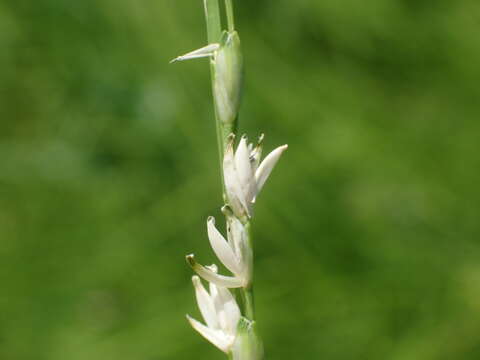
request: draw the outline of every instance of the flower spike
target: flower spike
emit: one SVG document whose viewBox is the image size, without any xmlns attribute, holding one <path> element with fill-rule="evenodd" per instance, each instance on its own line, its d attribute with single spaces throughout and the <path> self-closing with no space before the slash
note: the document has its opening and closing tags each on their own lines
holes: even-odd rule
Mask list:
<svg viewBox="0 0 480 360">
<path fill-rule="evenodd" d="M 225 4 L 222 8 L 226 12 L 227 30 L 222 30 L 222 25 L 220 0 L 203 0 L 207 25 L 208 45 L 175 58 L 170 62 L 177 62 L 200 58 L 207 58 L 210 65 L 218 144 L 220 151 L 224 205 L 221 210 L 226 219 L 226 234 L 222 234 L 217 228 L 213 216 L 207 219 L 207 233 L 210 244 L 216 256 L 229 272 L 227 276 L 219 274 L 216 265 L 205 266 L 197 262 L 193 254 L 187 255 L 186 260 L 197 275 L 192 277 L 197 304 L 204 322 L 200 322 L 187 315 L 187 319 L 193 328 L 214 345 L 228 355 L 229 359 L 238 360 L 263 360 L 263 350 L 260 338 L 257 336 L 252 288 L 253 268 L 253 249 L 250 234 L 250 220 L 253 215 L 253 206 L 258 195 L 288 145 L 284 145 L 273 150 L 262 162 L 263 133 L 256 144 L 249 143 L 246 136 L 242 136 L 236 145 L 236 133 L 243 86 L 243 59 L 239 35 L 235 30 L 233 8 L 233 0 L 224 0 Z M 242 299 L 242 309 L 240 309 L 230 288 L 238 288 L 238 293 Z M 208 290 L 203 284 L 204 279 L 209 282 Z"/>
</svg>

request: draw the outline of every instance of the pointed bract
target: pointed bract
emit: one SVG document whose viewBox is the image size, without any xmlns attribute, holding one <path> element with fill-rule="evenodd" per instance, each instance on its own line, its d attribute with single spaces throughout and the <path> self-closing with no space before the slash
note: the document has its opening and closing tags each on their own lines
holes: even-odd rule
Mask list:
<svg viewBox="0 0 480 360">
<path fill-rule="evenodd" d="M 184 61 L 194 59 L 214 56 L 215 52 L 219 49 L 220 45 L 218 43 L 214 43 L 188 53 L 183 55 L 179 56 L 169 62 L 171 63 L 179 61 Z"/>
</svg>

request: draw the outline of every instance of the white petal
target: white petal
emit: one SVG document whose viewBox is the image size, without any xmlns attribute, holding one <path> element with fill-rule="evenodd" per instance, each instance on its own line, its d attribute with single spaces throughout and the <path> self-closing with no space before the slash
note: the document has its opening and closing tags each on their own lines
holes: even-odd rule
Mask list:
<svg viewBox="0 0 480 360">
<path fill-rule="evenodd" d="M 235 167 L 235 161 L 233 149 L 233 138 L 227 146 L 224 156 L 223 161 L 224 180 L 229 203 L 235 213 L 239 216 L 243 216 L 246 211 L 247 207 L 247 203 L 238 178 Z"/>
<path fill-rule="evenodd" d="M 233 250 L 225 239 L 221 234 L 215 227 L 215 220 L 213 217 L 209 217 L 207 221 L 207 225 L 208 237 L 211 245 L 215 253 L 220 260 L 232 273 L 237 274 L 240 272 L 239 262 L 234 253 Z"/>
<path fill-rule="evenodd" d="M 211 282 L 209 284 L 209 291 L 212 301 L 214 305 L 216 313 L 218 311 L 217 304 L 218 306 L 218 302 L 215 301 L 216 297 L 218 297 L 218 286 L 215 284 Z"/>
<path fill-rule="evenodd" d="M 219 319 L 220 325 L 225 332 L 234 336 L 236 333 L 237 325 L 241 315 L 240 310 L 235 299 L 231 293 L 227 288 L 221 287 L 219 286 L 217 289 L 217 296 L 213 300 L 215 303 L 217 309 L 221 305 L 221 311 L 217 311 L 217 315 Z"/>
<path fill-rule="evenodd" d="M 215 284 L 229 288 L 237 288 L 243 286 L 243 282 L 241 278 L 225 276 L 217 274 L 211 270 L 203 266 L 196 262 L 193 255 L 188 255 L 186 258 L 188 263 L 192 268 L 198 275 L 206 280 Z"/>
<path fill-rule="evenodd" d="M 231 293 L 227 288 L 210 283 L 210 292 L 211 298 L 214 304 L 218 322 L 219 322 L 220 328 L 226 334 L 230 335 L 235 336 L 238 321 L 241 315 L 240 311 L 235 299 Z"/>
<path fill-rule="evenodd" d="M 234 251 L 236 258 L 240 261 L 240 265 L 242 261 L 241 250 L 241 243 L 246 240 L 245 226 L 236 217 L 232 216 L 227 216 L 227 235 L 230 246 Z"/>
<path fill-rule="evenodd" d="M 196 297 L 198 306 L 203 317 L 209 328 L 218 329 L 219 325 L 217 318 L 214 302 L 204 287 L 200 280 L 199 276 L 193 276 L 192 280 L 195 290 Z"/>
<path fill-rule="evenodd" d="M 227 216 L 227 221 L 228 239 L 230 246 L 234 249 L 235 255 L 239 261 L 239 264 L 241 272 L 236 275 L 242 279 L 244 286 L 247 286 L 251 281 L 253 266 L 253 258 L 252 249 L 248 241 L 247 228 L 238 219 L 233 216 Z"/>
<path fill-rule="evenodd" d="M 252 164 L 252 171 L 256 171 L 260 162 L 261 154 L 262 154 L 263 144 L 264 134 L 261 134 L 258 140 L 256 147 L 251 150 L 250 155 L 250 160 Z"/>
<path fill-rule="evenodd" d="M 226 333 L 231 333 L 229 332 L 225 332 L 226 331 L 224 330 L 228 328 L 228 322 L 224 308 L 224 304 L 220 295 L 219 294 L 219 289 L 220 289 L 224 288 L 220 286 L 217 286 L 213 283 L 209 283 L 211 298 L 214 304 L 215 309 L 217 318 L 220 328 L 220 329 Z"/>
<path fill-rule="evenodd" d="M 253 271 L 253 253 L 252 248 L 248 242 L 248 240 L 246 237 L 239 243 L 242 262 L 242 272 L 241 277 L 244 285 L 244 287 L 248 287 L 251 283 Z"/>
<path fill-rule="evenodd" d="M 219 49 L 220 45 L 218 43 L 214 43 L 188 53 L 184 55 L 178 57 L 170 61 L 170 63 L 176 62 L 178 61 L 182 61 L 199 58 L 208 57 L 213 56 L 215 51 Z"/>
<path fill-rule="evenodd" d="M 288 145 L 284 145 L 279 147 L 274 150 L 269 154 L 267 156 L 262 162 L 258 168 L 255 175 L 257 188 L 256 193 L 257 196 L 274 167 L 282 154 L 288 147 Z"/>
<path fill-rule="evenodd" d="M 255 179 L 250 160 L 250 152 L 247 145 L 247 140 L 245 136 L 243 136 L 237 148 L 235 155 L 235 167 L 242 191 L 246 200 L 247 209 L 249 209 L 252 198 L 253 199 L 255 191 Z"/>
<path fill-rule="evenodd" d="M 187 315 L 187 318 L 193 328 L 201 334 L 205 338 L 214 345 L 222 351 L 228 353 L 233 343 L 233 337 L 227 336 L 220 330 L 214 330 L 207 327 L 196 320 Z"/>
</svg>

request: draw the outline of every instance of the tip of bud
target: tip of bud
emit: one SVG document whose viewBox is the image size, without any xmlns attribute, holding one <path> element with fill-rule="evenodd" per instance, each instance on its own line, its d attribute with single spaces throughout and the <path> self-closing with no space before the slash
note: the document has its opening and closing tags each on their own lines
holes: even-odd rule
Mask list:
<svg viewBox="0 0 480 360">
<path fill-rule="evenodd" d="M 210 223 L 215 224 L 215 218 L 213 216 L 209 216 L 207 219 L 207 223 Z"/>
<path fill-rule="evenodd" d="M 197 275 L 193 275 L 195 276 L 192 276 L 192 282 L 195 288 L 196 287 L 200 285 L 200 279 Z"/>
<path fill-rule="evenodd" d="M 226 216 L 233 216 L 233 212 L 232 208 L 228 205 L 224 205 L 221 209 L 221 212 Z"/>
<path fill-rule="evenodd" d="M 193 269 L 195 266 L 196 262 L 194 258 L 194 254 L 188 254 L 190 255 L 186 255 L 186 260 L 190 267 L 191 266 Z"/>
</svg>

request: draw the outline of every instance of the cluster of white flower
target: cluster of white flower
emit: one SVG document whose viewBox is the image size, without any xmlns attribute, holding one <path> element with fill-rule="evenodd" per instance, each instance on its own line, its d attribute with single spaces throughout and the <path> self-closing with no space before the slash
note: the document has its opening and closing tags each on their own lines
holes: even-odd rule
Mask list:
<svg viewBox="0 0 480 360">
<path fill-rule="evenodd" d="M 247 140 L 246 136 L 242 136 L 236 151 L 233 150 L 234 144 L 234 136 L 230 136 L 229 140 L 223 161 L 223 169 L 225 185 L 229 202 L 237 218 L 252 217 L 252 208 L 257 196 L 283 152 L 287 149 L 288 145 L 284 145 L 279 147 L 274 150 L 260 163 L 262 150 L 263 134 L 255 147 L 251 143 L 247 146 Z"/>
<path fill-rule="evenodd" d="M 228 203 L 222 209 L 227 221 L 227 239 L 215 228 L 215 218 L 209 217 L 207 221 L 207 231 L 209 240 L 213 250 L 220 261 L 234 276 L 227 276 L 218 274 L 216 265 L 204 266 L 196 262 L 193 254 L 187 256 L 187 261 L 196 273 L 210 284 L 210 295 L 205 289 L 197 275 L 192 278 L 200 311 L 207 325 L 202 324 L 188 316 L 189 321 L 196 330 L 208 340 L 224 352 L 229 353 L 234 345 L 238 322 L 241 316 L 239 308 L 228 288 L 247 288 L 251 285 L 252 275 L 252 249 L 250 244 L 247 224 L 252 215 L 252 207 L 258 194 L 287 145 L 281 146 L 272 151 L 264 160 L 260 162 L 263 135 L 255 148 L 252 144 L 247 145 L 247 139 L 244 135 L 240 140 L 237 150 L 233 150 L 234 137 L 231 136 L 224 156 L 223 167 L 225 185 Z"/>
</svg>

